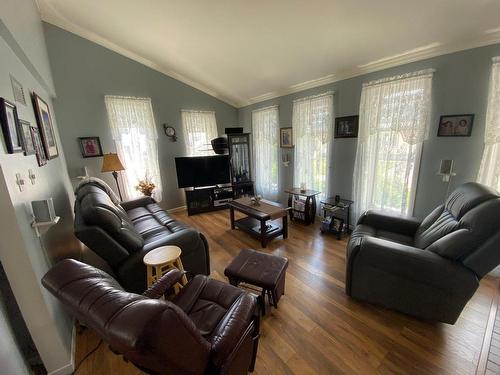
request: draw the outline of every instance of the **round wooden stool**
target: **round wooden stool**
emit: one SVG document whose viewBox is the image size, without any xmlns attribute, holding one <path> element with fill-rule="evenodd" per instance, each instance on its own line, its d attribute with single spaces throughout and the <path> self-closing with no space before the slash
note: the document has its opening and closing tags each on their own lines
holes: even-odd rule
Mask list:
<svg viewBox="0 0 500 375">
<path fill-rule="evenodd" d="M 182 252 L 178 246 L 162 246 L 149 252 L 144 256 L 143 261 L 147 268 L 147 284 L 149 288 L 164 275 L 168 271 L 173 268 L 176 268 L 183 272 L 184 270 L 180 257 Z M 181 281 L 183 286 L 187 284 L 187 279 L 184 274 Z M 177 282 L 174 288 L 176 294 L 180 290 Z"/>
</svg>

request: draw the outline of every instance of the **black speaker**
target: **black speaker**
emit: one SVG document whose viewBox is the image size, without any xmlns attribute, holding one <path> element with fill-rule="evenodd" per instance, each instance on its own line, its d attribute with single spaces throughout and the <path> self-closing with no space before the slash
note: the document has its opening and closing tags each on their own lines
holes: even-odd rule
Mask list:
<svg viewBox="0 0 500 375">
<path fill-rule="evenodd" d="M 243 127 L 233 127 L 229 128 L 225 128 L 225 134 L 242 134 L 243 132 Z"/>
</svg>

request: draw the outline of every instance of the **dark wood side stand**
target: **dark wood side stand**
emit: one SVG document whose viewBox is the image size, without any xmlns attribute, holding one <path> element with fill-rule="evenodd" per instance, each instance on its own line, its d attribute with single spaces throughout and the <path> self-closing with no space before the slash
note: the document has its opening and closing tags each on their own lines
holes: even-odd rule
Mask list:
<svg viewBox="0 0 500 375">
<path fill-rule="evenodd" d="M 302 191 L 298 188 L 285 189 L 285 193 L 289 193 L 288 204 L 290 210 L 289 212 L 291 221 L 299 221 L 304 223 L 308 225 L 314 223 L 316 215 L 316 196 L 322 193 L 321 192 L 312 190 L 306 190 Z M 299 198 L 301 197 L 305 198 L 304 205 L 304 210 L 297 209 L 293 203 L 295 199 Z"/>
</svg>

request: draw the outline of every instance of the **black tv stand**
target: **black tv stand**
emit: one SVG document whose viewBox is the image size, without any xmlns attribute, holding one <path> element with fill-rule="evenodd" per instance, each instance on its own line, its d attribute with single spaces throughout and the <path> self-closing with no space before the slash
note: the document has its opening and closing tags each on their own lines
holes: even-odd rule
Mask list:
<svg viewBox="0 0 500 375">
<path fill-rule="evenodd" d="M 245 196 L 254 196 L 254 185 L 252 181 L 248 181 L 243 183 L 227 184 L 215 186 L 190 188 L 184 189 L 185 193 L 187 209 L 189 216 L 201 213 L 214 211 L 228 208 L 227 202 Z"/>
</svg>

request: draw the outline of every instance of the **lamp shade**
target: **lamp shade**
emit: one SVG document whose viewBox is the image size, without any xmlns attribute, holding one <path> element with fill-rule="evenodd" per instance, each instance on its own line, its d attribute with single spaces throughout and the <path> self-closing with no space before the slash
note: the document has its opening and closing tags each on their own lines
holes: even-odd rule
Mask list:
<svg viewBox="0 0 500 375">
<path fill-rule="evenodd" d="M 104 154 L 103 158 L 103 162 L 101 172 L 109 172 L 125 170 L 125 169 L 116 153 L 107 153 L 109 154 Z"/>
</svg>

